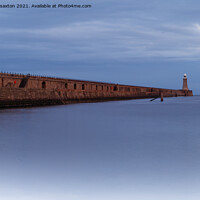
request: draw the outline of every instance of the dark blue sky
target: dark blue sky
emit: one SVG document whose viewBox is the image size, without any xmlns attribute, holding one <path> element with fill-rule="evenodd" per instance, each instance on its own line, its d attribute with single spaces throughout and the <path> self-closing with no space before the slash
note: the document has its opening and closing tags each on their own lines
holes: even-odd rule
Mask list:
<svg viewBox="0 0 200 200">
<path fill-rule="evenodd" d="M 92 9 L 1 9 L 0 16 L 1 27 L 0 30 L 0 47 L 1 71 L 41 74 L 80 79 L 112 82 L 139 85 L 169 88 L 182 88 L 182 77 L 184 73 L 188 74 L 189 87 L 194 90 L 194 94 L 200 94 L 199 86 L 200 82 L 198 75 L 200 70 L 200 2 L 196 0 L 170 0 L 166 1 L 162 0 L 104 0 L 48 1 L 35 1 L 27 0 L 27 2 L 42 3 L 57 3 L 92 4 Z"/>
</svg>

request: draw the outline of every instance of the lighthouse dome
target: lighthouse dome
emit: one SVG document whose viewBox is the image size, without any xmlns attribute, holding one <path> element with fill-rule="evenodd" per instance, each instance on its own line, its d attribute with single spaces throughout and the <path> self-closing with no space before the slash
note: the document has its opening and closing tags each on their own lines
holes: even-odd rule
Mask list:
<svg viewBox="0 0 200 200">
<path fill-rule="evenodd" d="M 187 77 L 186 73 L 185 72 L 184 77 Z"/>
</svg>

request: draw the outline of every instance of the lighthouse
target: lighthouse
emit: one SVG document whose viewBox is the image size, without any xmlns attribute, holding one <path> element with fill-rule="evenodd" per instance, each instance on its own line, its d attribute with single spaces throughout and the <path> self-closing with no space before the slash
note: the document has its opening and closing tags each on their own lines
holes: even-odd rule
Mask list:
<svg viewBox="0 0 200 200">
<path fill-rule="evenodd" d="M 184 74 L 183 81 L 183 86 L 182 90 L 190 90 L 188 89 L 187 80 L 187 76 L 188 75 Z"/>
</svg>

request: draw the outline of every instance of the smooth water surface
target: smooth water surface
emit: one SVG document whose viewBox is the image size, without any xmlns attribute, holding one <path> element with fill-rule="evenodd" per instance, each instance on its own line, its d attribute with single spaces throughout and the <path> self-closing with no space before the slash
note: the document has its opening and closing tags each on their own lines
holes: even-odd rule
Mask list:
<svg viewBox="0 0 200 200">
<path fill-rule="evenodd" d="M 147 99 L 141 100 L 119 101 L 112 102 L 79 104 L 59 106 L 18 109 L 0 110 L 0 199 L 5 200 L 200 200 L 200 96 L 193 97 L 166 98 L 162 104 L 158 99 L 152 102 Z"/>
</svg>

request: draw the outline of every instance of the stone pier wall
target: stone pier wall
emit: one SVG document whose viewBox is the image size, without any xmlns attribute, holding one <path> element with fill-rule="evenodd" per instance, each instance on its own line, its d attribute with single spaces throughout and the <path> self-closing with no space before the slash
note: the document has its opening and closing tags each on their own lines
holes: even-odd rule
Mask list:
<svg viewBox="0 0 200 200">
<path fill-rule="evenodd" d="M 163 93 L 164 97 L 193 96 L 192 91 L 176 90 L 157 88 L 122 85 L 110 83 L 98 82 L 76 80 L 47 77 L 25 75 L 21 75 L 0 73 L 0 108 L 9 107 L 34 106 L 37 105 L 65 104 L 79 102 L 93 102 L 98 101 L 119 100 L 126 99 L 149 98 L 153 98 L 160 97 L 161 93 Z"/>
</svg>

